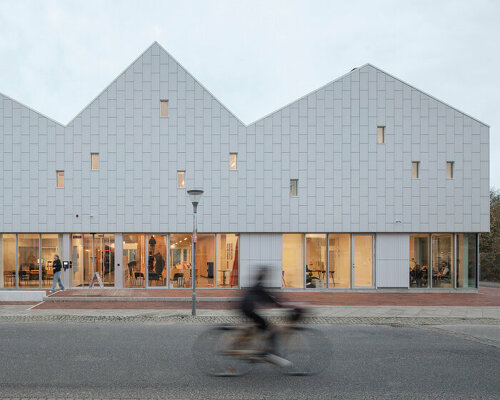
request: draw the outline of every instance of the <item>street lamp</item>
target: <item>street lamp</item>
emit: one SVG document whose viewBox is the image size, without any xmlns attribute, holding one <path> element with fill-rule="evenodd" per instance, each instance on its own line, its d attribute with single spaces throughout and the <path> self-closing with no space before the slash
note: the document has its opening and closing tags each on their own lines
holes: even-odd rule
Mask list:
<svg viewBox="0 0 500 400">
<path fill-rule="evenodd" d="M 192 297 L 192 315 L 195 316 L 196 314 L 196 253 L 197 231 L 197 207 L 200 200 L 203 194 L 203 190 L 188 190 L 187 192 L 191 201 L 193 205 L 193 225 L 192 248 L 192 290 L 193 288 Z"/>
</svg>

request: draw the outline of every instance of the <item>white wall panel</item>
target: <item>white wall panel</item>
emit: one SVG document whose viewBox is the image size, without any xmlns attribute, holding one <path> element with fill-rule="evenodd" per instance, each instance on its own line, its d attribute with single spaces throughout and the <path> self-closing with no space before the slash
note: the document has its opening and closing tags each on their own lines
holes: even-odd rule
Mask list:
<svg viewBox="0 0 500 400">
<path fill-rule="evenodd" d="M 196 186 L 206 190 L 200 205 L 199 232 L 476 232 L 489 230 L 489 127 L 369 64 L 363 66 L 259 120 L 246 126 L 190 75 L 158 43 L 154 43 L 101 94 L 66 126 L 50 119 L 5 96 L 0 94 L 0 232 L 147 232 L 153 230 L 167 232 L 191 231 L 191 206 L 185 190 Z M 99 152 L 101 164 L 98 171 L 90 171 L 90 151 Z M 176 188 L 176 170 L 186 170 L 186 189 Z M 289 179 L 299 179 L 298 197 L 289 198 Z M 65 189 L 57 188 L 55 169 L 65 169 Z M 229 172 L 229 151 L 238 153 L 238 170 Z M 411 161 L 420 161 L 421 179 L 411 179 Z M 455 161 L 455 179 L 445 179 L 446 161 Z M 376 144 L 377 125 L 385 125 L 385 144 Z M 160 99 L 168 99 L 168 118 L 159 117 Z"/>
<path fill-rule="evenodd" d="M 409 234 L 376 234 L 376 287 L 408 287 L 409 281 Z"/>
<path fill-rule="evenodd" d="M 240 234 L 240 283 L 241 287 L 247 287 L 252 284 L 256 273 L 262 266 L 270 267 L 271 271 L 267 285 L 271 287 L 281 287 L 282 281 L 282 234 L 265 234 Z"/>
</svg>

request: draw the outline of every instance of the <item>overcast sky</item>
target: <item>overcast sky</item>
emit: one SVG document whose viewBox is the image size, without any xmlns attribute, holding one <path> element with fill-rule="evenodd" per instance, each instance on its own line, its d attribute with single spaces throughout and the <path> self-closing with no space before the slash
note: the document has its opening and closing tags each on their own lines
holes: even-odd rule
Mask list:
<svg viewBox="0 0 500 400">
<path fill-rule="evenodd" d="M 497 134 L 500 121 L 500 0 L 430 1 L 291 1 L 146 1 L 46 1 L 0 0 L 0 92 L 9 96 L 62 123 L 66 124 L 94 98 L 155 40 L 169 52 L 228 108 L 245 123 L 250 123 L 359 66 L 368 62 L 489 125 L 490 133 L 491 185 L 500 190 L 500 139 Z"/>
</svg>

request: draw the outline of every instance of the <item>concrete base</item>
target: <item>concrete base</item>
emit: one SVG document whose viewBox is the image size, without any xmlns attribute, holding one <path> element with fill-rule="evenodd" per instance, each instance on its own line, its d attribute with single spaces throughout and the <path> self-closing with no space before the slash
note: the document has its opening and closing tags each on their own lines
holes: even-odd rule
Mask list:
<svg viewBox="0 0 500 400">
<path fill-rule="evenodd" d="M 43 300 L 46 295 L 46 291 L 35 291 L 29 290 L 31 291 L 13 290 L 0 290 L 0 302 L 39 302 L 43 301 Z"/>
</svg>

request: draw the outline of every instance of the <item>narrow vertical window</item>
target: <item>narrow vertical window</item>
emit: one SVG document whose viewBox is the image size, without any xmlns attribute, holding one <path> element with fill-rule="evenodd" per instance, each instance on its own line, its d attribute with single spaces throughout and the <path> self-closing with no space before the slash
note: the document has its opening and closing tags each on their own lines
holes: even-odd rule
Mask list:
<svg viewBox="0 0 500 400">
<path fill-rule="evenodd" d="M 99 153 L 91 153 L 91 169 L 94 170 L 98 170 L 99 168 Z"/>
<path fill-rule="evenodd" d="M 415 161 L 413 162 L 412 163 L 412 178 L 414 179 L 418 179 L 419 177 L 419 166 L 420 162 L 416 161 Z"/>
<path fill-rule="evenodd" d="M 237 168 L 237 153 L 230 153 L 230 170 L 236 170 Z"/>
<path fill-rule="evenodd" d="M 290 182 L 290 196 L 297 196 L 298 194 L 298 179 L 291 179 Z"/>
<path fill-rule="evenodd" d="M 57 177 L 57 187 L 63 188 L 64 186 L 64 171 L 60 170 L 58 171 L 56 171 Z"/>
<path fill-rule="evenodd" d="M 163 117 L 167 117 L 168 115 L 168 100 L 164 99 L 165 100 L 160 100 L 160 116 Z"/>
<path fill-rule="evenodd" d="M 180 188 L 185 188 L 185 171 L 178 171 L 177 174 L 177 187 Z"/>
<path fill-rule="evenodd" d="M 384 139 L 385 127 L 383 126 L 378 126 L 377 129 L 377 143 L 381 144 L 384 143 Z"/>
<path fill-rule="evenodd" d="M 453 179 L 454 175 L 454 162 L 452 161 L 448 161 L 446 165 L 446 178 L 449 179 Z"/>
</svg>

